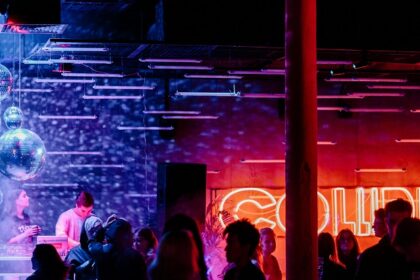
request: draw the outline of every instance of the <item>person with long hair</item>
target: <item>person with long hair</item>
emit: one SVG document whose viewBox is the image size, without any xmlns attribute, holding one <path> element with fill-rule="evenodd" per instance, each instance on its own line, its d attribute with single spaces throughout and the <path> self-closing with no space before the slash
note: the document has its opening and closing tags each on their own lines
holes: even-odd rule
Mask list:
<svg viewBox="0 0 420 280">
<path fill-rule="evenodd" d="M 356 273 L 358 257 L 360 253 L 358 242 L 353 232 L 349 229 L 342 229 L 338 234 L 336 238 L 336 243 L 338 255 L 338 258 L 341 263 L 345 265 L 347 273 L 352 280 Z"/>
<path fill-rule="evenodd" d="M 30 218 L 28 214 L 26 214 L 24 210 L 29 207 L 29 197 L 24 189 L 14 189 L 9 191 L 7 195 L 8 197 L 6 207 L 3 218 L 1 219 L 0 230 L 0 243 L 17 244 L 33 244 L 33 237 L 38 234 L 42 230 L 39 226 L 31 224 Z"/>
<path fill-rule="evenodd" d="M 204 257 L 204 251 L 203 244 L 198 226 L 195 220 L 189 216 L 181 213 L 179 213 L 169 218 L 166 222 L 164 228 L 163 233 L 166 233 L 170 231 L 175 231 L 186 230 L 191 232 L 193 238 L 196 246 L 198 250 L 198 265 L 200 269 L 200 280 L 208 280 L 207 273 L 207 268 Z"/>
<path fill-rule="evenodd" d="M 158 245 L 158 241 L 152 229 L 148 228 L 144 228 L 140 229 L 139 227 L 134 233 L 134 240 L 133 245 L 134 249 L 138 251 L 143 257 L 145 261 L 147 266 L 149 266 L 155 257 L 156 250 Z"/>
<path fill-rule="evenodd" d="M 353 279 L 349 278 L 343 266 L 337 262 L 336 251 L 334 240 L 331 234 L 326 232 L 318 234 L 318 263 L 319 267 L 318 274 L 318 280 L 340 280 Z"/>
<path fill-rule="evenodd" d="M 67 273 L 67 267 L 62 260 L 54 246 L 50 244 L 37 244 L 33 252 L 33 255 L 31 260 L 32 264 L 32 268 L 36 271 L 32 275 L 27 278 L 27 280 L 65 280 Z"/>
<path fill-rule="evenodd" d="M 198 249 L 192 236 L 191 232 L 184 230 L 178 231 L 171 231 L 164 234 L 159 245 L 156 258 L 152 263 L 148 271 L 150 280 L 199 280 L 200 278 L 199 268 L 197 260 L 198 258 Z"/>
</svg>

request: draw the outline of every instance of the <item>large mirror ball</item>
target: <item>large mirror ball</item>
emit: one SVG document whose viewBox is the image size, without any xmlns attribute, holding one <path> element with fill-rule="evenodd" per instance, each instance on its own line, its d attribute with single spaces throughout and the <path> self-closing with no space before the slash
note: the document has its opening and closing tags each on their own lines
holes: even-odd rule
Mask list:
<svg viewBox="0 0 420 280">
<path fill-rule="evenodd" d="M 19 129 L 12 129 L 5 132 L 0 138 L 0 172 L 4 175 L 11 179 L 19 181 L 24 181 L 32 178 L 38 174 L 45 162 L 46 158 L 46 150 L 43 142 L 37 134 L 27 129 L 17 128 Z"/>
</svg>

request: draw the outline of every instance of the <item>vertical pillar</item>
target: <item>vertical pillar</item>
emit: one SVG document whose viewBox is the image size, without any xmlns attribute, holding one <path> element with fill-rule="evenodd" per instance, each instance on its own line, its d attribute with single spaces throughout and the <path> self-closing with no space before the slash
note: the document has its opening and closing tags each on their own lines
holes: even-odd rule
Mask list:
<svg viewBox="0 0 420 280">
<path fill-rule="evenodd" d="M 316 65 L 316 0 L 286 0 L 285 47 L 286 74 L 285 78 L 286 98 L 286 215 L 286 271 L 288 280 L 317 280 L 317 133 L 317 88 Z"/>
</svg>

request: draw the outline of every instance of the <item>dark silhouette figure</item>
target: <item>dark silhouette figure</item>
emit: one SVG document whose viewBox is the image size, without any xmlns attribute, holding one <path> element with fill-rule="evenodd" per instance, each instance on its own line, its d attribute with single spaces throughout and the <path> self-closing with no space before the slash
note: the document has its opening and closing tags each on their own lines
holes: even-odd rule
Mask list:
<svg viewBox="0 0 420 280">
<path fill-rule="evenodd" d="M 397 280 L 410 279 L 408 266 L 404 256 L 391 245 L 391 241 L 393 237 L 394 230 L 399 222 L 405 218 L 410 217 L 412 212 L 412 205 L 407 201 L 402 199 L 398 199 L 387 203 L 385 209 L 386 214 L 385 218 L 388 228 L 388 234 L 383 237 L 379 242 L 379 243 L 365 250 L 359 257 L 356 275 L 357 280 L 383 279 L 388 280 Z"/>
<path fill-rule="evenodd" d="M 150 280 L 200 280 L 198 261 L 198 251 L 193 238 L 191 232 L 183 230 L 181 231 L 173 231 L 166 233 L 162 238 L 158 250 L 156 258 L 150 266 L 149 271 Z"/>
<path fill-rule="evenodd" d="M 388 231 L 385 218 L 386 215 L 385 210 L 384 208 L 380 208 L 374 211 L 375 218 L 374 221 L 373 226 L 372 226 L 376 237 L 383 238 L 387 233 L 388 235 Z"/>
<path fill-rule="evenodd" d="M 36 271 L 32 275 L 27 278 L 27 280 L 65 280 L 67 273 L 67 267 L 61 259 L 54 246 L 50 244 L 38 244 L 33 251 L 33 255 L 31 260 L 32 264 L 32 268 Z"/>
<path fill-rule="evenodd" d="M 70 266 L 69 274 L 67 279 L 84 280 L 92 280 L 96 279 L 96 273 L 94 265 L 94 261 L 88 249 L 88 244 L 89 240 L 93 239 L 96 234 L 97 233 L 102 230 L 102 221 L 96 216 L 92 215 L 85 220 L 82 226 L 81 234 L 80 239 L 80 245 L 75 247 L 70 250 L 65 259 L 65 263 Z"/>
<path fill-rule="evenodd" d="M 117 217 L 112 223 L 107 226 L 105 230 L 105 242 L 101 243 L 94 239 L 89 242 L 89 250 L 95 260 L 98 280 L 117 280 L 134 279 L 143 280 L 147 279 L 145 262 L 141 254 L 132 248 L 133 240 L 131 225 L 125 220 Z"/>
<path fill-rule="evenodd" d="M 258 247 L 260 236 L 258 231 L 255 226 L 245 219 L 241 219 L 228 225 L 222 235 L 227 236 L 226 241 L 226 249 L 225 247 L 227 261 L 232 264 L 229 270 L 224 274 L 224 280 L 263 280 L 266 278 L 260 268 L 255 265 L 251 262 L 251 258 L 255 255 L 255 251 Z"/>
<path fill-rule="evenodd" d="M 205 262 L 204 255 L 203 244 L 198 226 L 194 219 L 184 214 L 176 214 L 167 220 L 165 224 L 163 233 L 166 233 L 170 231 L 178 231 L 185 230 L 190 231 L 196 244 L 199 254 L 198 259 L 198 263 L 200 270 L 200 280 L 207 280 L 207 267 Z"/>
<path fill-rule="evenodd" d="M 318 235 L 318 246 L 319 268 L 319 280 L 339 280 L 350 279 L 347 274 L 344 267 L 337 262 L 335 250 L 335 245 L 334 240 L 331 234 L 325 232 Z"/>
</svg>

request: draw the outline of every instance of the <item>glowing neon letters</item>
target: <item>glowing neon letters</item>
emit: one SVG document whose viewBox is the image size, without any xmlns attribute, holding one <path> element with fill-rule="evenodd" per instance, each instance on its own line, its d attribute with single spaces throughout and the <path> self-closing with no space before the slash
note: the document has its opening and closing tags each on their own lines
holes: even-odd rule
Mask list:
<svg viewBox="0 0 420 280">
<path fill-rule="evenodd" d="M 360 187 L 351 189 L 341 187 L 329 189 L 319 189 L 318 194 L 319 207 L 318 212 L 318 232 L 325 231 L 331 231 L 335 236 L 342 228 L 349 228 L 358 236 L 369 236 L 374 234 L 371 226 L 374 219 L 374 211 L 380 207 L 384 207 L 387 202 L 400 197 L 405 199 L 411 203 L 413 207 L 413 215 L 417 216 L 420 215 L 420 206 L 419 202 L 420 194 L 420 187 L 416 188 L 393 187 L 367 188 Z M 286 231 L 284 215 L 285 207 L 285 197 L 284 190 L 268 190 L 260 188 L 241 188 L 230 191 L 224 192 L 218 208 L 219 212 L 219 222 L 225 227 L 225 218 L 226 214 L 236 220 L 242 218 L 247 218 L 260 227 L 269 227 L 279 230 L 281 234 Z"/>
</svg>

